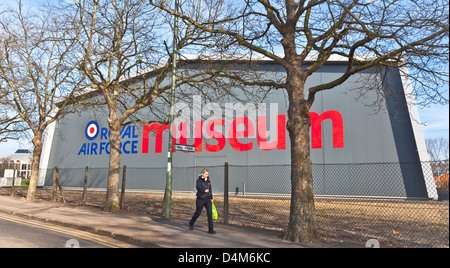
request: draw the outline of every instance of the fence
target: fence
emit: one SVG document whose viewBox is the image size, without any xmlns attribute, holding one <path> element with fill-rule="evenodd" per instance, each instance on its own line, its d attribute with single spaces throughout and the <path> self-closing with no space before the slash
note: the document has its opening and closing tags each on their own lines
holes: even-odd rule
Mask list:
<svg viewBox="0 0 450 268">
<path fill-rule="evenodd" d="M 449 247 L 449 233 L 448 168 L 436 176 L 436 169 L 442 166 L 442 163 L 427 162 L 425 163 L 389 163 L 313 165 L 316 213 L 320 232 L 323 238 L 358 240 L 365 241 L 374 238 L 384 245 L 415 247 Z M 219 212 L 224 211 L 224 201 L 225 175 L 228 175 L 228 184 L 227 221 L 231 224 L 245 225 L 274 230 L 285 230 L 289 220 L 290 194 L 290 166 L 245 166 L 229 165 L 227 170 L 222 166 L 208 167 Z M 137 168 L 127 167 L 126 189 L 137 189 L 165 190 L 165 168 Z M 195 183 L 200 167 L 178 168 L 174 167 L 173 191 L 195 192 Z M 86 169 L 59 168 L 59 174 L 64 187 L 83 187 Z M 99 188 L 106 188 L 108 169 L 89 168 L 88 187 Z M 428 198 L 434 191 L 437 195 L 436 200 Z M 47 172 L 47 178 L 51 177 L 51 172 Z M 51 185 L 50 179 L 45 185 Z"/>
</svg>

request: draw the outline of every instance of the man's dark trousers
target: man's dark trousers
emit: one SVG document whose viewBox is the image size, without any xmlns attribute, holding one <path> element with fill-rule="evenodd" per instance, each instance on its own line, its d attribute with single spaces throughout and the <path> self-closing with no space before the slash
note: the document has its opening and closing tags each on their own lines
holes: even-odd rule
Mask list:
<svg viewBox="0 0 450 268">
<path fill-rule="evenodd" d="M 212 210 L 212 205 L 211 200 L 208 196 L 208 198 L 197 198 L 196 201 L 196 211 L 193 216 L 190 222 L 190 225 L 193 226 L 197 219 L 201 214 L 203 207 L 205 207 L 207 212 L 208 222 L 208 231 L 211 232 L 215 229 L 213 229 Z"/>
</svg>

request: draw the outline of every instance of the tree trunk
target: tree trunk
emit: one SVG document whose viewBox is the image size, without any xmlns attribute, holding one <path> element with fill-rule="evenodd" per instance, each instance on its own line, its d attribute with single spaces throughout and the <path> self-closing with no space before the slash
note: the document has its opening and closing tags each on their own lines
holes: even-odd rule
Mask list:
<svg viewBox="0 0 450 268">
<path fill-rule="evenodd" d="M 287 88 L 289 96 L 289 107 L 288 114 L 289 118 L 287 128 L 289 132 L 291 145 L 291 194 L 290 215 L 288 227 L 287 231 L 284 239 L 296 242 L 311 242 L 319 238 L 316 219 L 313 189 L 312 162 L 310 156 L 310 129 L 311 123 L 309 115 L 310 105 L 304 98 L 304 89 L 305 79 L 302 79 L 301 75 L 298 71 L 294 76 L 288 76 Z"/>
<path fill-rule="evenodd" d="M 29 200 L 35 200 L 35 196 L 37 187 L 37 183 L 39 172 L 40 161 L 42 152 L 42 141 L 43 131 L 37 131 L 35 134 L 34 138 L 32 140 L 34 147 L 31 169 L 31 176 L 27 193 L 27 195 L 26 199 Z"/>
<path fill-rule="evenodd" d="M 121 124 L 115 123 L 110 125 L 110 149 L 109 170 L 108 175 L 107 194 L 105 203 L 104 212 L 112 212 L 120 210 L 119 195 L 120 168 L 120 145 L 121 139 L 120 134 L 121 128 Z"/>
</svg>

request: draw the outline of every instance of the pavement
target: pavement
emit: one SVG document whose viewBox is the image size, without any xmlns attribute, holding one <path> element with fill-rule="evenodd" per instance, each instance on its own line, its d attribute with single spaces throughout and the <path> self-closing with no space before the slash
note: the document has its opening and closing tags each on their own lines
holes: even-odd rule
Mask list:
<svg viewBox="0 0 450 268">
<path fill-rule="evenodd" d="M 303 245 L 282 240 L 282 232 L 257 229 L 248 227 L 215 223 L 214 227 L 217 234 L 207 234 L 207 221 L 197 221 L 194 231 L 189 230 L 188 221 L 173 218 L 169 220 L 162 217 L 134 212 L 122 211 L 111 213 L 103 213 L 100 208 L 85 206 L 80 206 L 61 203 L 54 203 L 47 201 L 28 201 L 23 198 L 0 196 L 0 213 L 14 215 L 19 217 L 63 226 L 110 237 L 124 242 L 143 247 L 154 248 L 294 248 L 317 247 L 365 247 L 360 243 L 347 242 L 311 244 Z"/>
<path fill-rule="evenodd" d="M 282 240 L 279 232 L 261 230 L 253 228 L 215 223 L 216 234 L 207 234 L 207 222 L 197 221 L 194 231 L 189 230 L 188 223 L 179 219 L 172 219 L 168 220 L 162 217 L 126 211 L 122 211 L 111 213 L 104 213 L 98 208 L 86 206 L 80 206 L 44 201 L 28 201 L 22 198 L 17 198 L 6 196 L 0 196 L 0 213 L 3 213 L 63 226 L 110 237 L 128 243 L 144 247 L 181 248 L 301 248 L 301 245 L 288 242 Z"/>
</svg>

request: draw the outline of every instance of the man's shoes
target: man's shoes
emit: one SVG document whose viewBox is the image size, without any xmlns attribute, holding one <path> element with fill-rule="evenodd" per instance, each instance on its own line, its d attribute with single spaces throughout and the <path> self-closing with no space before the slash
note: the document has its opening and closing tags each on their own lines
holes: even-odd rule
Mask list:
<svg viewBox="0 0 450 268">
<path fill-rule="evenodd" d="M 189 230 L 194 230 L 194 226 L 190 224 L 189 225 Z"/>
<path fill-rule="evenodd" d="M 209 234 L 216 234 L 216 231 L 208 231 Z"/>
</svg>

